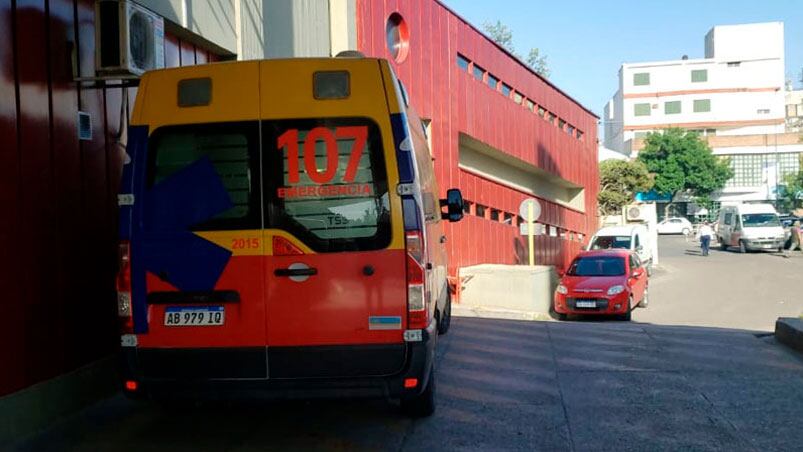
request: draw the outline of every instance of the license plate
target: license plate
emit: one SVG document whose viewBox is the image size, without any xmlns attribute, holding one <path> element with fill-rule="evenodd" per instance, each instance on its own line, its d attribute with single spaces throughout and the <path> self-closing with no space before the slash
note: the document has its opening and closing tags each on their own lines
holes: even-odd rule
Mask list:
<svg viewBox="0 0 803 452">
<path fill-rule="evenodd" d="M 225 310 L 223 306 L 205 306 L 199 307 L 195 306 L 193 307 L 167 307 L 165 311 L 164 325 L 169 327 L 178 326 L 219 326 L 224 324 L 225 320 Z"/>
<path fill-rule="evenodd" d="M 579 308 L 596 308 L 596 302 L 594 301 L 578 301 L 580 300 L 576 301 L 576 307 Z"/>
</svg>

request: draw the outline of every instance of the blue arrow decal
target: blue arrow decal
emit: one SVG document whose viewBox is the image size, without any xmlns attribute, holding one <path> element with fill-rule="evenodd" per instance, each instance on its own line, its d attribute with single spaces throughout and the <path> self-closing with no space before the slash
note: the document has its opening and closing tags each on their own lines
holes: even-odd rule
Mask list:
<svg viewBox="0 0 803 452">
<path fill-rule="evenodd" d="M 145 216 L 149 231 L 143 245 L 144 263 L 145 269 L 162 277 L 182 291 L 213 290 L 233 253 L 228 250 L 204 239 L 191 232 L 191 227 L 209 220 L 234 206 L 227 191 L 209 158 L 203 157 L 154 186 L 145 196 Z"/>
</svg>

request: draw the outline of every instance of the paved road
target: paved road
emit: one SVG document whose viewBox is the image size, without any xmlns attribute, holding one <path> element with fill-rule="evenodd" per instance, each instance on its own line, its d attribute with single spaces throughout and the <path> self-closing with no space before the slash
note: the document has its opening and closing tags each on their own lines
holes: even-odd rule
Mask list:
<svg viewBox="0 0 803 452">
<path fill-rule="evenodd" d="M 795 281 L 790 278 L 803 264 L 803 258 L 785 260 L 774 256 L 714 253 L 709 259 L 687 255 L 683 239 L 661 240 L 665 269 L 652 281 L 653 301 L 649 309 L 636 311 L 634 323 L 614 321 L 536 322 L 457 317 L 440 347 L 438 366 L 438 410 L 432 418 L 414 421 L 401 416 L 395 407 L 379 401 L 214 405 L 168 409 L 148 404 L 132 403 L 117 395 L 19 445 L 20 450 L 136 451 L 375 450 L 543 450 L 547 451 L 648 450 L 794 451 L 803 449 L 803 356 L 776 343 L 772 337 L 756 331 L 769 329 L 770 315 L 797 310 L 777 301 L 792 297 Z M 675 326 L 671 323 L 695 323 L 708 326 Z M 745 276 L 744 267 L 755 273 Z"/>
<path fill-rule="evenodd" d="M 658 239 L 662 271 L 657 272 L 650 285 L 651 303 L 649 309 L 636 311 L 633 316 L 637 321 L 668 325 L 684 325 L 713 326 L 768 331 L 773 331 L 775 320 L 781 316 L 797 316 L 803 314 L 803 253 L 797 252 L 788 259 L 776 253 L 750 253 L 743 255 L 736 250 L 721 251 L 717 248 L 713 249 L 708 257 L 701 256 L 699 246 L 678 236 L 662 236 Z"/>
</svg>

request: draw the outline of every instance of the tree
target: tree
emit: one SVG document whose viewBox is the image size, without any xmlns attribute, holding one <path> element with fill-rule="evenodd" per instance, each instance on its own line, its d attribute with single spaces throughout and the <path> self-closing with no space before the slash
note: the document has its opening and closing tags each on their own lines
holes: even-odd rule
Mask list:
<svg viewBox="0 0 803 452">
<path fill-rule="evenodd" d="M 622 207 L 632 202 L 636 192 L 646 192 L 652 189 L 654 183 L 653 178 L 649 173 L 647 167 L 640 161 L 606 160 L 599 164 L 600 189 L 598 197 L 599 212 L 604 215 L 612 215 L 621 213 Z"/>
<path fill-rule="evenodd" d="M 637 159 L 645 164 L 650 173 L 656 175 L 654 188 L 659 194 L 670 195 L 672 199 L 682 192 L 690 196 L 701 205 L 710 205 L 710 198 L 713 193 L 722 189 L 733 174 L 729 160 L 713 155 L 709 146 L 695 133 L 672 127 L 661 132 L 651 133 L 646 136 L 644 149 L 639 152 Z"/>
<path fill-rule="evenodd" d="M 787 212 L 791 212 L 797 208 L 801 203 L 800 196 L 803 196 L 803 171 L 799 171 L 798 173 L 787 175 L 784 179 L 784 184 L 778 187 L 778 202 L 780 210 Z"/>
<path fill-rule="evenodd" d="M 512 32 L 508 26 L 497 19 L 496 23 L 484 22 L 482 26 L 484 30 L 492 40 L 504 48 L 519 59 L 524 60 L 521 55 L 516 52 L 513 42 L 513 37 Z M 533 70 L 544 77 L 548 77 L 550 73 L 547 62 L 547 57 L 540 55 L 540 50 L 537 48 L 531 48 L 525 61 L 530 67 Z"/>
</svg>

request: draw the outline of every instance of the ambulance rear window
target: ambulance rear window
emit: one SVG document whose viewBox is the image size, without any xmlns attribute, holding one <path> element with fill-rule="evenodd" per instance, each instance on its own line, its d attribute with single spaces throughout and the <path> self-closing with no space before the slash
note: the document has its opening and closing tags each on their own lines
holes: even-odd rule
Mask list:
<svg viewBox="0 0 803 452">
<path fill-rule="evenodd" d="M 263 124 L 264 182 L 266 186 L 267 218 L 270 227 L 286 230 L 302 240 L 315 251 L 321 252 L 374 250 L 387 247 L 390 241 L 390 213 L 387 177 L 379 128 L 373 121 L 363 118 L 317 119 L 268 121 Z"/>
<path fill-rule="evenodd" d="M 258 121 L 238 123 L 224 123 L 170 126 L 157 129 L 150 140 L 148 175 L 148 188 L 159 194 L 151 199 L 147 208 L 146 225 L 150 230 L 168 226 L 172 228 L 182 226 L 192 230 L 223 230 L 259 228 L 261 220 L 258 162 L 259 138 Z"/>
</svg>

